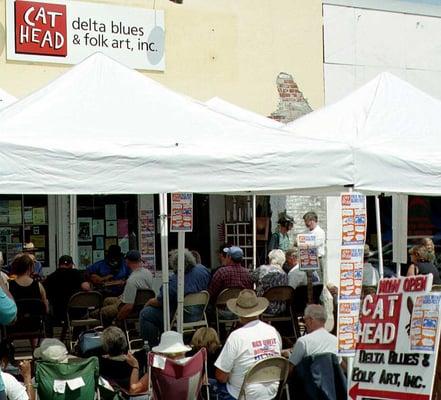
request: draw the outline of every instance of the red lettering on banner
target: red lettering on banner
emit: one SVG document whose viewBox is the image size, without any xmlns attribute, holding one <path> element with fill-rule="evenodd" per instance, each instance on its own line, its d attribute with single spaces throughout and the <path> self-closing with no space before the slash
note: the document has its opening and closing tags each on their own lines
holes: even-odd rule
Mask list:
<svg viewBox="0 0 441 400">
<path fill-rule="evenodd" d="M 61 56 L 67 56 L 66 5 L 58 4 L 35 2 L 20 0 L 15 0 L 15 39 L 16 53 L 40 55 Z"/>
<path fill-rule="evenodd" d="M 426 288 L 427 280 L 427 276 L 424 276 L 421 275 L 413 277 L 408 277 L 404 280 L 403 289 L 406 292 L 415 292 L 424 291 Z"/>
<path fill-rule="evenodd" d="M 394 350 L 396 344 L 401 306 L 402 294 L 394 294 L 392 295 L 369 295 L 365 297 L 362 305 L 360 321 L 360 328 L 357 349 L 367 349 L 390 350 Z"/>
<path fill-rule="evenodd" d="M 378 293 L 380 294 L 385 293 L 383 294 L 392 293 L 398 293 L 400 289 L 400 279 L 381 279 L 379 283 Z"/>
</svg>

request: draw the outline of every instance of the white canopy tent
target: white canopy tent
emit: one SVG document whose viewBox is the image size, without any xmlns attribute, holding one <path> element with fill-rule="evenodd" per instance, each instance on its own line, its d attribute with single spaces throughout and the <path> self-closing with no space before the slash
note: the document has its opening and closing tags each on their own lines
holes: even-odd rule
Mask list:
<svg viewBox="0 0 441 400">
<path fill-rule="evenodd" d="M 8 106 L 16 101 L 17 99 L 13 96 L 5 91 L 1 89 L 0 90 L 0 110 Z"/>
<path fill-rule="evenodd" d="M 218 97 L 214 97 L 206 102 L 209 108 L 213 110 L 227 115 L 240 120 L 255 123 L 264 126 L 272 128 L 282 128 L 286 125 L 273 119 L 261 115 L 252 111 L 245 109 L 234 104 L 226 101 Z"/>
<path fill-rule="evenodd" d="M 354 188 L 367 193 L 401 193 L 425 195 L 439 195 L 441 191 L 441 139 L 440 130 L 441 102 L 389 73 L 382 73 L 376 78 L 338 102 L 311 113 L 287 125 L 285 129 L 297 134 L 317 138 L 340 141 L 352 146 L 354 169 Z"/>
<path fill-rule="evenodd" d="M 350 148 L 346 145 L 326 140 L 299 137 L 286 132 L 251 124 L 214 111 L 204 104 L 176 93 L 101 54 L 95 54 L 70 70 L 47 86 L 0 112 L 0 193 L 80 194 L 143 193 L 160 193 L 165 327 L 168 320 L 168 271 L 166 229 L 166 192 L 237 193 L 269 193 L 335 191 L 352 182 Z M 183 255 L 178 262 L 182 277 L 178 285 L 178 302 L 182 320 L 183 280 Z M 71 204 L 71 225 L 75 228 L 75 207 Z"/>
<path fill-rule="evenodd" d="M 302 138 L 280 130 L 275 130 L 247 123 L 213 111 L 204 104 L 179 94 L 101 54 L 95 54 L 70 70 L 47 86 L 0 112 L 0 193 L 43 193 L 47 194 L 204 192 L 209 193 L 258 193 L 327 190 L 352 183 L 350 148 L 346 145 L 325 140 Z"/>
</svg>

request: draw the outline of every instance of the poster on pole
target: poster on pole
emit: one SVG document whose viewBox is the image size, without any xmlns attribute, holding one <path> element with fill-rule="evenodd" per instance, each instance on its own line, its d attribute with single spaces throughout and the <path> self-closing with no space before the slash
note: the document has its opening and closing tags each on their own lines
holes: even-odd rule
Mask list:
<svg viewBox="0 0 441 400">
<path fill-rule="evenodd" d="M 172 193 L 171 198 L 171 223 L 170 232 L 191 232 L 193 229 L 193 193 Z"/>
<path fill-rule="evenodd" d="M 342 219 L 342 246 L 351 245 L 364 245 L 366 237 L 367 218 L 366 213 L 366 197 L 362 194 L 354 192 L 350 193 L 341 193 Z"/>
<path fill-rule="evenodd" d="M 339 321 L 337 333 L 338 345 L 338 354 L 342 356 L 353 356 L 355 353 L 359 323 L 360 301 L 348 300 L 338 302 L 338 321 Z"/>
<path fill-rule="evenodd" d="M 318 248 L 316 245 L 316 239 L 315 235 L 311 234 L 297 234 L 297 240 L 299 265 L 299 269 L 303 271 L 313 271 L 319 269 Z"/>
<path fill-rule="evenodd" d="M 439 302 L 432 298 L 433 302 L 425 304 L 419 298 L 427 298 L 432 285 L 432 274 L 415 276 L 386 279 L 380 280 L 376 295 L 367 295 L 364 299 L 361 306 L 359 335 L 352 373 L 349 379 L 349 398 L 353 400 L 374 399 L 389 399 L 430 400 L 432 391 L 436 368 L 439 336 L 439 324 L 435 323 L 434 352 L 430 354 L 412 351 L 411 342 L 412 320 L 416 320 L 414 313 L 425 308 L 439 317 Z"/>
<path fill-rule="evenodd" d="M 340 277 L 339 298 L 343 300 L 356 300 L 360 301 L 360 299 L 362 288 L 363 266 L 363 259 L 364 251 L 363 247 L 357 246 L 352 247 L 342 247 L 341 250 Z"/>
<path fill-rule="evenodd" d="M 439 312 L 441 296 L 441 293 L 433 293 L 431 294 L 423 295 L 416 298 L 415 304 L 413 310 L 410 331 L 411 350 L 417 352 L 431 354 L 435 352 L 436 345 L 435 341 L 439 323 Z"/>
</svg>

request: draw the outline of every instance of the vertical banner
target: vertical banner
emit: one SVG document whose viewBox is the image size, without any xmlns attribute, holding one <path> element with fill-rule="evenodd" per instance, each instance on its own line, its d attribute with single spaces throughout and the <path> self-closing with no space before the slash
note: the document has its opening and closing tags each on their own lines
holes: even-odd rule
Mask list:
<svg viewBox="0 0 441 400">
<path fill-rule="evenodd" d="M 191 232 L 193 229 L 193 193 L 173 193 L 171 196 L 171 221 L 170 232 Z"/>
<path fill-rule="evenodd" d="M 151 208 L 141 209 L 139 214 L 140 224 L 140 238 L 141 256 L 145 266 L 153 272 L 155 272 L 156 268 L 155 245 L 155 222 L 154 209 L 152 204 Z"/>
<path fill-rule="evenodd" d="M 342 193 L 340 197 L 342 225 L 341 235 L 340 264 L 339 294 L 338 303 L 337 335 L 338 339 L 338 351 L 340 355 L 351 356 L 355 355 L 359 322 L 360 301 L 362 289 L 363 265 L 364 246 L 366 237 L 367 218 L 366 217 L 366 197 L 359 193 L 354 192 L 350 193 Z"/>
<path fill-rule="evenodd" d="M 353 400 L 368 399 L 391 399 L 430 400 L 436 370 L 439 336 L 440 294 L 430 293 L 432 283 L 432 274 L 380 280 L 376 295 L 366 295 L 363 301 L 360 316 L 360 330 L 352 373 L 349 379 L 349 398 Z"/>
<path fill-rule="evenodd" d="M 315 235 L 311 234 L 298 234 L 297 237 L 298 253 L 299 265 L 299 269 L 305 271 L 319 270 L 318 249 L 316 243 Z"/>
</svg>

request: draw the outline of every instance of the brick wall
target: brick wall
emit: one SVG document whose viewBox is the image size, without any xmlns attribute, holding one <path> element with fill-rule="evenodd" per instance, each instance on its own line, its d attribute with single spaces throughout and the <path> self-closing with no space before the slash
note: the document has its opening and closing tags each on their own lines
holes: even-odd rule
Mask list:
<svg viewBox="0 0 441 400">
<path fill-rule="evenodd" d="M 292 242 L 297 234 L 301 233 L 306 229 L 302 218 L 305 213 L 309 211 L 313 211 L 317 212 L 319 225 L 326 231 L 326 197 L 320 196 L 271 196 L 270 202 L 272 213 L 272 225 L 273 231 L 277 226 L 278 214 L 285 209 L 289 215 L 293 217 L 296 223 L 290 233 Z M 276 82 L 279 95 L 279 101 L 276 112 L 271 113 L 270 118 L 286 123 L 290 122 L 312 111 L 312 110 L 299 88 L 292 75 L 282 72 L 277 77 Z"/>
</svg>

